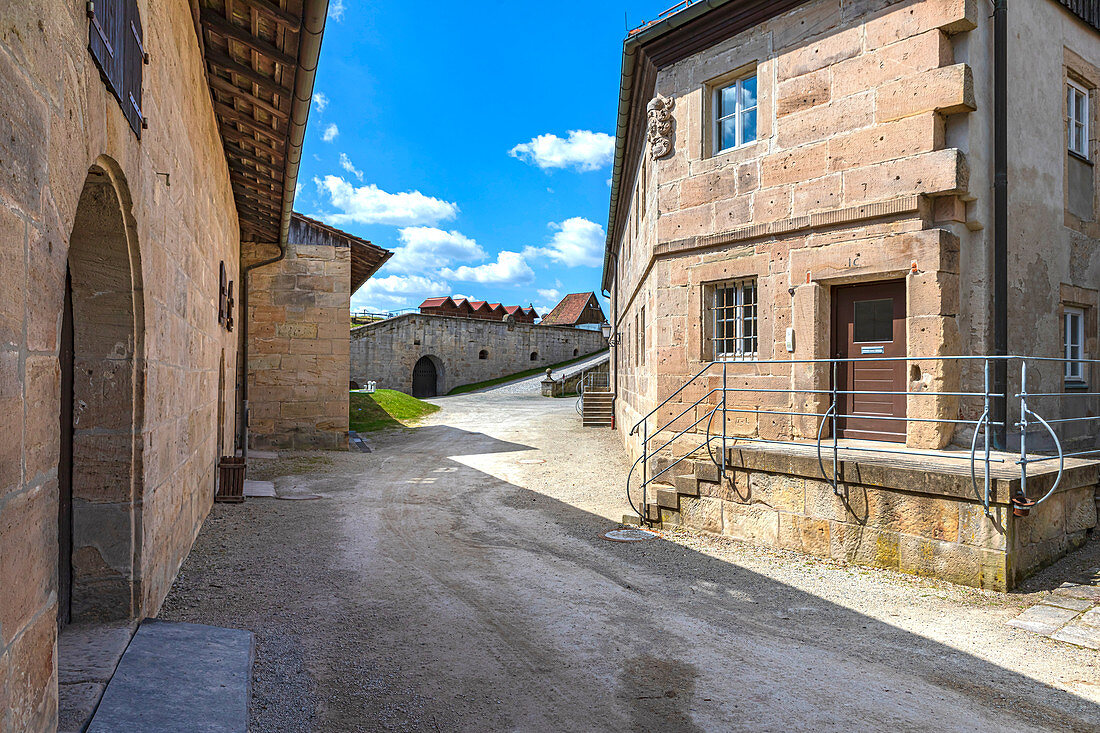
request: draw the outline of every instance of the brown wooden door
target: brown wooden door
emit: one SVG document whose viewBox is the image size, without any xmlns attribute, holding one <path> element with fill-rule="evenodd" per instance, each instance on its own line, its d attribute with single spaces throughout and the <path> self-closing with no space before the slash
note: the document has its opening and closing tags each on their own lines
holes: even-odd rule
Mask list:
<svg viewBox="0 0 1100 733">
<path fill-rule="evenodd" d="M 906 415 L 906 396 L 886 393 L 906 391 L 906 361 L 884 361 L 885 357 L 906 357 L 905 302 L 905 280 L 900 280 L 863 285 L 838 287 L 833 292 L 833 325 L 834 355 L 838 358 L 851 360 L 837 365 L 838 415 L 850 416 L 838 418 L 838 435 L 842 437 L 904 442 L 906 435 L 905 420 L 884 419 Z"/>
</svg>

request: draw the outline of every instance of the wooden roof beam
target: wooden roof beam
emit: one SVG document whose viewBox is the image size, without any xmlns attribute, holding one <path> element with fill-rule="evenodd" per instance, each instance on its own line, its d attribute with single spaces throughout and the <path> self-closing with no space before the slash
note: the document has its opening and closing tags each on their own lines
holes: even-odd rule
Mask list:
<svg viewBox="0 0 1100 733">
<path fill-rule="evenodd" d="M 206 30 L 238 42 L 282 65 L 291 68 L 297 67 L 297 59 L 271 44 L 255 36 L 247 29 L 236 25 L 217 12 L 208 8 L 202 8 L 200 17 L 202 24 Z"/>
<path fill-rule="evenodd" d="M 209 48 L 205 57 L 209 64 L 241 77 L 273 94 L 278 94 L 289 99 L 292 95 L 292 90 L 278 83 L 273 79 L 245 64 L 233 59 L 228 55 L 215 48 Z"/>
<path fill-rule="evenodd" d="M 212 87 L 241 99 L 262 109 L 280 120 L 289 120 L 289 114 L 280 109 L 272 103 L 254 95 L 251 91 L 241 89 L 229 81 L 215 74 L 208 74 L 208 80 Z"/>
<path fill-rule="evenodd" d="M 292 32 L 298 32 L 301 27 L 301 19 L 278 6 L 277 4 L 268 0 L 236 0 L 236 4 L 241 4 L 249 7 L 265 15 L 283 27 Z"/>
</svg>

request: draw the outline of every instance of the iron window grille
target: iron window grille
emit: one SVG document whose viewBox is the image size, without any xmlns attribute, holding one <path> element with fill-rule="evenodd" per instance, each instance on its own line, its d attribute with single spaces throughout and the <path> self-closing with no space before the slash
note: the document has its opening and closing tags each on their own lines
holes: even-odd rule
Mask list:
<svg viewBox="0 0 1100 733">
<path fill-rule="evenodd" d="M 714 111 L 714 148 L 716 154 L 737 148 L 755 141 L 757 137 L 757 77 L 755 72 L 751 75 L 737 80 L 727 85 L 715 89 L 713 105 Z"/>
<path fill-rule="evenodd" d="M 713 320 L 712 351 L 714 360 L 738 361 L 756 359 L 758 352 L 758 291 L 756 278 L 750 278 L 714 287 L 711 311 Z"/>
</svg>

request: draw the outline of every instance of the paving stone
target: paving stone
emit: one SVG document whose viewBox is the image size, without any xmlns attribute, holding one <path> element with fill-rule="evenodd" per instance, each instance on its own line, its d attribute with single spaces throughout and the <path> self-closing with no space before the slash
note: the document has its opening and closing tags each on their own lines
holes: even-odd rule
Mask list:
<svg viewBox="0 0 1100 733">
<path fill-rule="evenodd" d="M 107 684 L 132 637 L 133 631 L 129 622 L 111 624 L 68 625 L 58 637 L 58 683 L 64 685 L 98 681 Z"/>
<path fill-rule="evenodd" d="M 1089 599 L 1072 597 L 1068 597 L 1051 594 L 1044 598 L 1042 602 L 1043 604 L 1079 612 L 1086 611 L 1093 607 L 1094 603 Z"/>
<path fill-rule="evenodd" d="M 1079 620 L 1079 623 L 1089 626 L 1100 628 L 1100 606 L 1097 606 L 1083 614 Z"/>
<path fill-rule="evenodd" d="M 1073 619 L 1078 615 L 1079 611 L 1072 610 L 1044 604 L 1040 604 L 1028 609 L 1015 618 L 1008 621 L 1007 625 L 1033 632 L 1045 636 L 1049 636 Z"/>
<path fill-rule="evenodd" d="M 247 733 L 251 672 L 254 653 L 254 638 L 250 631 L 184 623 L 168 623 L 153 619 L 143 622 L 119 664 L 88 729 L 88 733 L 175 733 Z"/>
<path fill-rule="evenodd" d="M 1055 595 L 1066 597 L 1078 598 L 1090 600 L 1096 603 L 1100 603 L 1100 586 L 1082 585 L 1066 582 L 1054 591 Z"/>
<path fill-rule="evenodd" d="M 58 733 L 81 733 L 95 709 L 106 687 L 106 683 L 91 682 L 72 684 L 59 684 L 58 688 L 59 698 L 59 708 Z"/>
<path fill-rule="evenodd" d="M 1074 622 L 1065 626 L 1052 634 L 1050 638 L 1095 650 L 1100 650 L 1100 627 L 1086 625 L 1078 622 Z"/>
</svg>

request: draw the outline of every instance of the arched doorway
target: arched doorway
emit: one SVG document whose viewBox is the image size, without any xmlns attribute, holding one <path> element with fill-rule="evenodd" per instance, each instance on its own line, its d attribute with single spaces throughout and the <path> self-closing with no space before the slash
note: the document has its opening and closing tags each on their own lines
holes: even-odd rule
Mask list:
<svg viewBox="0 0 1100 733">
<path fill-rule="evenodd" d="M 430 356 L 424 356 L 417 361 L 413 370 L 412 396 L 418 398 L 436 397 L 439 392 L 439 372 L 434 358 Z"/>
<path fill-rule="evenodd" d="M 78 203 L 69 247 L 60 362 L 62 390 L 60 425 L 62 441 L 59 469 L 59 623 L 130 618 L 139 612 L 141 600 L 139 581 L 141 522 L 140 511 L 143 396 L 143 322 L 140 265 L 130 210 L 130 200 L 119 173 L 109 160 L 91 167 Z"/>
</svg>

